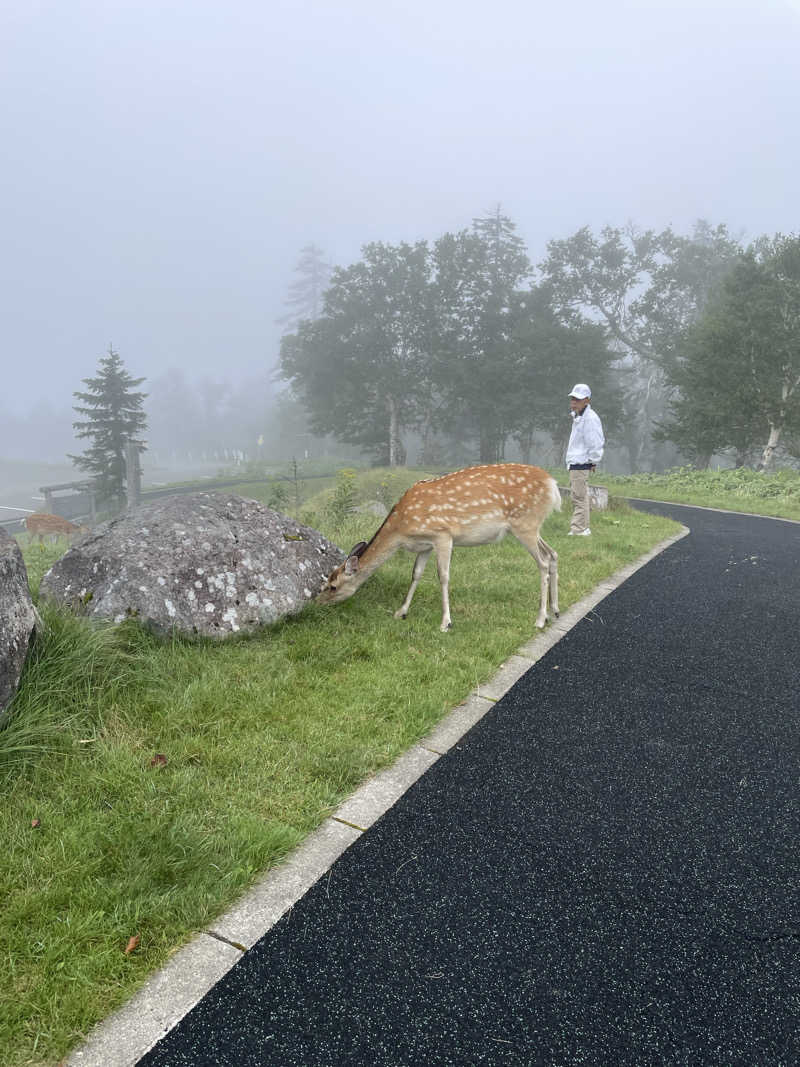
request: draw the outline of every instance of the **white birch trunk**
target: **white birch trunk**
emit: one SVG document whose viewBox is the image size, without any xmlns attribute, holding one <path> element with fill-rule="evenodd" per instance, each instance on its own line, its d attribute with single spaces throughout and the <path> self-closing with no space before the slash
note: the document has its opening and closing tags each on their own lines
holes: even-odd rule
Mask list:
<svg viewBox="0 0 800 1067">
<path fill-rule="evenodd" d="M 764 472 L 768 470 L 771 464 L 781 436 L 782 426 L 777 426 L 771 422 L 768 441 L 764 448 L 758 470 Z"/>
</svg>

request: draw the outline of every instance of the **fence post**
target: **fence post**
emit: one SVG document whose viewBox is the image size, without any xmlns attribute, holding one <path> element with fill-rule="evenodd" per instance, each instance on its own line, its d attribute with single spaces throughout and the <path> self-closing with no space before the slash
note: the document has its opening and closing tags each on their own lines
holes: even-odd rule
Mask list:
<svg viewBox="0 0 800 1067">
<path fill-rule="evenodd" d="M 141 496 L 141 469 L 139 463 L 139 447 L 137 442 L 128 440 L 126 444 L 126 473 L 127 503 L 130 508 L 138 506 Z"/>
</svg>

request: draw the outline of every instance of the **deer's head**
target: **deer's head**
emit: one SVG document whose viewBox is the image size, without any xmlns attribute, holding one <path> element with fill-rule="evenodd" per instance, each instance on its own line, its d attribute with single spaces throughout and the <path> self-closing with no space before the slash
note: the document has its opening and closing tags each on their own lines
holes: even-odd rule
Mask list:
<svg viewBox="0 0 800 1067">
<path fill-rule="evenodd" d="M 367 542 L 361 541 L 353 547 L 344 562 L 336 567 L 327 578 L 325 584 L 315 600 L 322 604 L 329 604 L 338 603 L 348 598 L 355 593 L 361 583 L 358 576 L 360 558 L 367 547 Z"/>
</svg>

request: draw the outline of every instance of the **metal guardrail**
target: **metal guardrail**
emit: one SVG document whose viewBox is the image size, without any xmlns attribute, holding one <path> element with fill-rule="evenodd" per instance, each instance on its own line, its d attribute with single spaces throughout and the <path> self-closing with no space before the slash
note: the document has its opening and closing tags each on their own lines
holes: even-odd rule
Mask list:
<svg viewBox="0 0 800 1067">
<path fill-rule="evenodd" d="M 0 529 L 2 529 L 9 533 L 24 532 L 24 519 L 7 519 L 5 520 L 0 520 Z"/>
<path fill-rule="evenodd" d="M 245 476 L 229 479 L 215 479 L 183 485 L 141 490 L 140 502 L 176 495 L 221 489 L 247 484 L 259 484 L 268 485 L 278 482 L 292 483 L 294 479 L 291 475 L 278 474 L 266 477 Z M 9 533 L 25 532 L 24 518 L 0 520 L 0 528 Z M 306 481 L 333 477 L 333 473 L 303 475 L 297 480 Z M 64 516 L 77 523 L 89 518 L 88 513 L 83 515 Z"/>
<path fill-rule="evenodd" d="M 244 476 L 231 479 L 212 479 L 183 486 L 165 487 L 161 489 L 143 489 L 141 493 L 141 500 L 154 499 L 165 496 L 227 488 L 245 484 L 259 484 L 268 485 L 278 482 L 293 483 L 295 479 L 290 475 L 278 474 L 265 477 Z M 330 478 L 335 476 L 335 472 L 316 474 L 299 475 L 297 480 L 304 482 L 316 479 Z"/>
</svg>

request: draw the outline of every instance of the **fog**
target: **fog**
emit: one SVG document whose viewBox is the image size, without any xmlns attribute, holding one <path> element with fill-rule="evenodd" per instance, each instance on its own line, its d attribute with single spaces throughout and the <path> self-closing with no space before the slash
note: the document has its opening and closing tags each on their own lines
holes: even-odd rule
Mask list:
<svg viewBox="0 0 800 1067">
<path fill-rule="evenodd" d="M 152 0 L 92 0 L 70 4 L 31 1 L 5 5 L 0 17 L 3 236 L 0 243 L 2 360 L 0 456 L 10 454 L 21 417 L 36 409 L 54 424 L 49 450 L 65 450 L 72 396 L 112 343 L 131 374 L 152 381 L 174 371 L 202 388 L 218 381 L 267 403 L 291 275 L 301 248 L 313 241 L 333 264 L 348 265 L 368 241 L 412 241 L 463 228 L 498 204 L 513 219 L 534 263 L 543 258 L 548 240 L 566 237 L 582 226 L 690 227 L 698 217 L 725 224 L 742 239 L 798 229 L 800 0 L 678 0 L 541 3 L 503 0 L 490 5 L 458 0 L 384 2 L 296 0 L 156 3 Z"/>
</svg>

